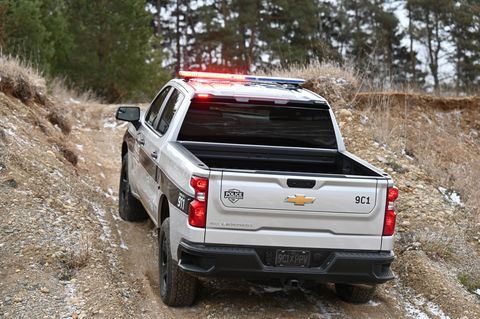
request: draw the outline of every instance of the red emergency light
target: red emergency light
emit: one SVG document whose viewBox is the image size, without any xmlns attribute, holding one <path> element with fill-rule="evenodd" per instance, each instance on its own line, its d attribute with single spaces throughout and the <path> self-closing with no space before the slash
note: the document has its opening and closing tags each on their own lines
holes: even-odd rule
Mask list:
<svg viewBox="0 0 480 319">
<path fill-rule="evenodd" d="M 179 71 L 179 76 L 186 79 L 190 79 L 194 78 L 199 79 L 214 79 L 236 81 L 250 81 L 269 82 L 287 84 L 302 85 L 306 80 L 295 78 L 269 77 L 267 76 L 243 75 L 238 74 L 218 73 L 203 72 L 191 71 Z"/>
</svg>

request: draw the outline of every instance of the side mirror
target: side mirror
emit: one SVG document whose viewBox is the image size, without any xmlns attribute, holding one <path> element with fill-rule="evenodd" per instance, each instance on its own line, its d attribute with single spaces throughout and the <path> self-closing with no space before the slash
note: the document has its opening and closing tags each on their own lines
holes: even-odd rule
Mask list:
<svg viewBox="0 0 480 319">
<path fill-rule="evenodd" d="M 122 106 L 120 107 L 119 107 L 116 113 L 116 119 L 119 120 L 130 122 L 138 122 L 140 118 L 140 107 Z"/>
</svg>

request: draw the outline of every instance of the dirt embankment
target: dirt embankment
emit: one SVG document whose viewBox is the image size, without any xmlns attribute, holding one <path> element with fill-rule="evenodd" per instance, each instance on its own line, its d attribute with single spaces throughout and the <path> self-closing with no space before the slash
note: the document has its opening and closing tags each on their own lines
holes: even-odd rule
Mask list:
<svg viewBox="0 0 480 319">
<path fill-rule="evenodd" d="M 0 256 L 0 318 L 37 317 L 86 318 L 157 317 L 216 318 L 437 318 L 479 318 L 480 314 L 478 297 L 464 285 L 475 272 L 475 259 L 466 262 L 466 256 L 477 259 L 478 245 L 473 236 L 474 227 L 467 226 L 468 209 L 451 203 L 440 191 L 435 178 L 420 166 L 418 156 L 400 152 L 377 137 L 375 119 L 363 110 L 349 108 L 347 95 L 353 93 L 347 80 L 331 78 L 328 87 L 311 81 L 311 89 L 319 90 L 323 87 L 335 88 L 323 94 L 333 102 L 349 150 L 383 168 L 393 175 L 400 189 L 396 272 L 400 278 L 381 287 L 373 301 L 365 305 L 351 305 L 338 300 L 329 284 L 292 289 L 272 283 L 252 283 L 240 281 L 205 281 L 198 301 L 192 308 L 172 309 L 164 306 L 158 296 L 158 286 L 156 233 L 151 222 L 127 223 L 119 220 L 116 208 L 121 136 L 125 126 L 112 120 L 115 106 L 86 104 L 71 99 L 69 104 L 52 100 L 44 92 L 45 102 L 33 99 L 23 101 L 9 91 L 0 94 Z M 466 229 L 473 233 L 467 236 L 460 235 Z"/>
</svg>

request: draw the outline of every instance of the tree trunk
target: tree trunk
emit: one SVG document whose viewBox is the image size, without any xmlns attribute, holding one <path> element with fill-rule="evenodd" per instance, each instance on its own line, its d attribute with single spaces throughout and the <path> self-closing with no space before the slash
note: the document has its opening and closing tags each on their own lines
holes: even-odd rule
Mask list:
<svg viewBox="0 0 480 319">
<path fill-rule="evenodd" d="M 409 51 L 410 57 L 411 68 L 412 76 L 410 83 L 410 85 L 416 85 L 417 81 L 416 70 L 416 57 L 413 50 L 414 33 L 413 29 L 412 14 L 411 9 L 407 7 L 408 13 L 408 17 L 409 21 L 408 30 L 410 41 Z"/>
<path fill-rule="evenodd" d="M 180 31 L 180 8 L 179 1 L 181 0 L 176 0 L 176 56 L 175 73 L 179 73 L 181 66 L 181 56 Z"/>
</svg>

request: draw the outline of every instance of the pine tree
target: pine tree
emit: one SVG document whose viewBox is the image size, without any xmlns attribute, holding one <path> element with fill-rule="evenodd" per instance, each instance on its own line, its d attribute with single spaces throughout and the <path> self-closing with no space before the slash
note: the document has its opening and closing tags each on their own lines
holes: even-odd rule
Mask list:
<svg viewBox="0 0 480 319">
<path fill-rule="evenodd" d="M 43 70 L 48 72 L 53 76 L 64 76 L 64 70 L 69 63 L 68 58 L 69 52 L 71 52 L 73 44 L 73 40 L 70 33 L 68 31 L 68 23 L 66 15 L 67 7 L 64 0 L 42 0 L 40 7 L 41 18 L 42 24 L 45 28 L 48 34 L 48 42 L 51 46 L 51 54 L 49 55 L 48 68 Z"/>
<path fill-rule="evenodd" d="M 440 55 L 443 50 L 448 37 L 448 15 L 453 9 L 453 0 L 407 0 L 407 6 L 411 13 L 411 17 L 413 22 L 418 31 L 415 38 L 426 48 L 428 56 L 428 67 L 433 78 L 435 91 L 439 91 L 440 87 L 439 66 Z"/>
<path fill-rule="evenodd" d="M 158 60 L 152 54 L 150 39 L 152 35 L 150 15 L 146 12 L 144 0 L 100 0 L 96 1 L 80 0 L 69 0 L 68 5 L 68 16 L 69 26 L 68 30 L 73 36 L 74 45 L 68 56 L 70 64 L 65 67 L 68 76 L 75 84 L 85 88 L 91 88 L 111 101 L 122 99 L 138 97 L 142 94 L 152 95 L 162 83 L 162 72 Z"/>
<path fill-rule="evenodd" d="M 50 67 L 50 62 L 54 54 L 54 46 L 49 37 L 49 32 L 42 20 L 42 12 L 41 8 L 42 2 L 39 0 L 3 0 L 0 6 L 4 17 L 2 30 L 2 51 L 8 54 L 18 56 L 31 62 L 40 69 L 48 71 Z"/>
<path fill-rule="evenodd" d="M 331 45 L 325 45 L 321 35 L 321 26 L 328 26 L 318 19 L 322 16 L 322 10 L 324 6 L 319 5 L 318 1 L 313 0 L 303 1 L 300 5 L 299 3 L 286 0 L 267 0 L 265 6 L 266 10 L 262 27 L 261 40 L 266 43 L 267 53 L 269 57 L 269 63 L 278 63 L 283 66 L 294 64 L 305 64 L 313 61 L 326 60 L 330 54 Z"/>
<path fill-rule="evenodd" d="M 455 48 L 454 53 L 449 60 L 455 65 L 455 85 L 457 93 L 464 92 L 469 92 L 477 88 L 480 83 L 480 5 L 478 1 L 470 0 L 457 1 L 451 14 L 451 33 Z"/>
</svg>

